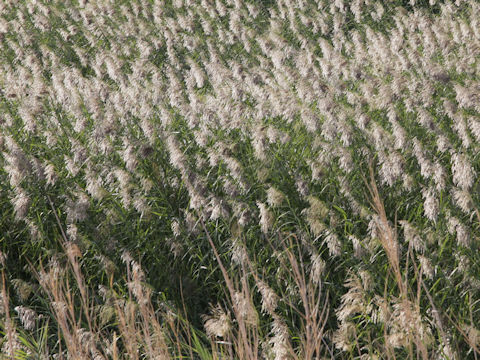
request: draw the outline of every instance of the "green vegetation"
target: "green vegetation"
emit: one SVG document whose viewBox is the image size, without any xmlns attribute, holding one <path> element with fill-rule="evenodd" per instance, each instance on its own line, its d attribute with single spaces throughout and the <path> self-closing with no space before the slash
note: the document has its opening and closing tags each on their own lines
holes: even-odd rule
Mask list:
<svg viewBox="0 0 480 360">
<path fill-rule="evenodd" d="M 0 354 L 7 359 L 476 359 L 480 356 L 480 180 L 480 4 L 473 0 L 442 1 L 310 0 L 255 1 L 251 0 L 69 0 L 7 1 L 0 2 Z"/>
</svg>

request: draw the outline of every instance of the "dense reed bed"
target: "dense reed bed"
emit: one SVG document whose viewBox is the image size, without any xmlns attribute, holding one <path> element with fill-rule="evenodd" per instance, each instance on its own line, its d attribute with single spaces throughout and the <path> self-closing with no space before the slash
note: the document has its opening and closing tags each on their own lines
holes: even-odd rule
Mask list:
<svg viewBox="0 0 480 360">
<path fill-rule="evenodd" d="M 480 2 L 472 0 L 441 1 L 365 0 L 198 0 L 5 0 L 0 2 L 0 310 L 1 352 L 6 359 L 477 359 L 480 355 L 480 183 Z"/>
</svg>

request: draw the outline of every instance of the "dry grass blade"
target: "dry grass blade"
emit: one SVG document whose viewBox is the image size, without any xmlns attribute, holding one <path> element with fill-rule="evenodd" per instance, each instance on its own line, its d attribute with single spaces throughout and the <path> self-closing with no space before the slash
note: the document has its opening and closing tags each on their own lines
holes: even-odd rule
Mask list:
<svg viewBox="0 0 480 360">
<path fill-rule="evenodd" d="M 387 216 L 383 201 L 375 181 L 374 171 L 372 163 L 369 164 L 370 179 L 366 184 L 370 194 L 372 206 L 378 218 L 378 224 L 377 222 L 379 240 L 386 254 L 400 293 L 400 301 L 398 304 L 405 318 L 413 321 L 420 318 L 420 309 L 415 304 L 414 295 L 409 292 L 407 280 L 408 280 L 408 260 L 405 269 L 405 279 L 403 279 L 402 272 L 400 266 L 400 257 L 398 239 L 396 229 L 391 226 Z M 421 330 L 410 326 L 407 332 L 408 342 L 407 348 L 411 357 L 413 357 L 413 349 L 411 345 L 413 343 L 417 346 L 417 350 L 422 359 L 427 360 L 429 355 L 426 347 L 421 338 L 422 336 Z M 392 356 L 395 353 L 391 352 Z"/>
<path fill-rule="evenodd" d="M 368 181 L 364 178 L 367 187 L 371 198 L 371 204 L 378 218 L 377 225 L 380 243 L 384 249 L 391 267 L 402 297 L 406 299 L 407 297 L 407 289 L 402 277 L 400 266 L 398 240 L 396 231 L 390 224 L 385 209 L 384 204 L 375 181 L 374 170 L 371 162 L 369 165 L 370 178 Z"/>
<path fill-rule="evenodd" d="M 6 285 L 5 273 L 2 268 L 1 275 L 1 298 L 2 304 L 0 305 L 3 309 L 5 313 L 5 324 L 7 340 L 8 350 L 10 358 L 14 360 L 15 352 L 15 335 L 14 324 L 10 316 L 9 309 L 9 299 L 7 290 Z"/>
<path fill-rule="evenodd" d="M 238 306 L 236 300 L 238 293 L 235 286 L 226 269 L 222 261 L 215 245 L 207 229 L 203 220 L 200 215 L 200 221 L 208 241 L 213 251 L 218 263 L 227 286 L 229 293 L 232 305 L 238 324 L 240 335 L 238 339 L 237 351 L 237 357 L 244 359 L 249 359 L 253 360 L 258 359 L 258 346 L 255 346 L 257 336 L 253 335 L 254 343 L 252 344 L 251 340 L 252 336 L 249 333 L 249 328 L 245 321 L 242 310 Z M 245 291 L 245 287 L 243 287 L 243 291 Z"/>
</svg>

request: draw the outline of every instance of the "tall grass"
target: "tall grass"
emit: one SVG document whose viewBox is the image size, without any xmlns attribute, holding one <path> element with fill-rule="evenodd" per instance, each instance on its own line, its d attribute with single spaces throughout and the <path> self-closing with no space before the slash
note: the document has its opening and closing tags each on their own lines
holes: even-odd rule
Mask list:
<svg viewBox="0 0 480 360">
<path fill-rule="evenodd" d="M 480 7 L 477 1 L 289 0 L 269 1 L 239 0 L 70 0 L 4 1 L 0 3 L 0 255 L 2 274 L 1 350 L 5 358 L 185 358 L 278 359 L 363 358 L 477 359 L 480 342 L 479 174 L 480 132 L 479 99 Z"/>
</svg>

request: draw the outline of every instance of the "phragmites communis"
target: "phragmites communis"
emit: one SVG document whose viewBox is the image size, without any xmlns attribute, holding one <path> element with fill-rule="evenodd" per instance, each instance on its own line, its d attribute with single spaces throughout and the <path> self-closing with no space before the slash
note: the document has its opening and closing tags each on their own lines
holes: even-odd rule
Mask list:
<svg viewBox="0 0 480 360">
<path fill-rule="evenodd" d="M 0 329 L 6 336 L 1 349 L 8 356 L 96 359 L 194 357 L 253 359 L 388 358 L 477 358 L 480 354 L 478 327 L 478 255 L 480 140 L 480 4 L 474 0 L 417 1 L 309 0 L 250 1 L 242 0 L 22 1 L 0 1 L 0 268 L 2 279 Z"/>
<path fill-rule="evenodd" d="M 220 337 L 226 337 L 230 331 L 231 327 L 229 315 L 222 309 L 220 305 L 217 304 L 217 306 L 211 308 L 211 315 L 207 315 L 203 316 L 204 324 L 205 330 L 206 328 L 207 335 L 211 336 Z"/>
</svg>

